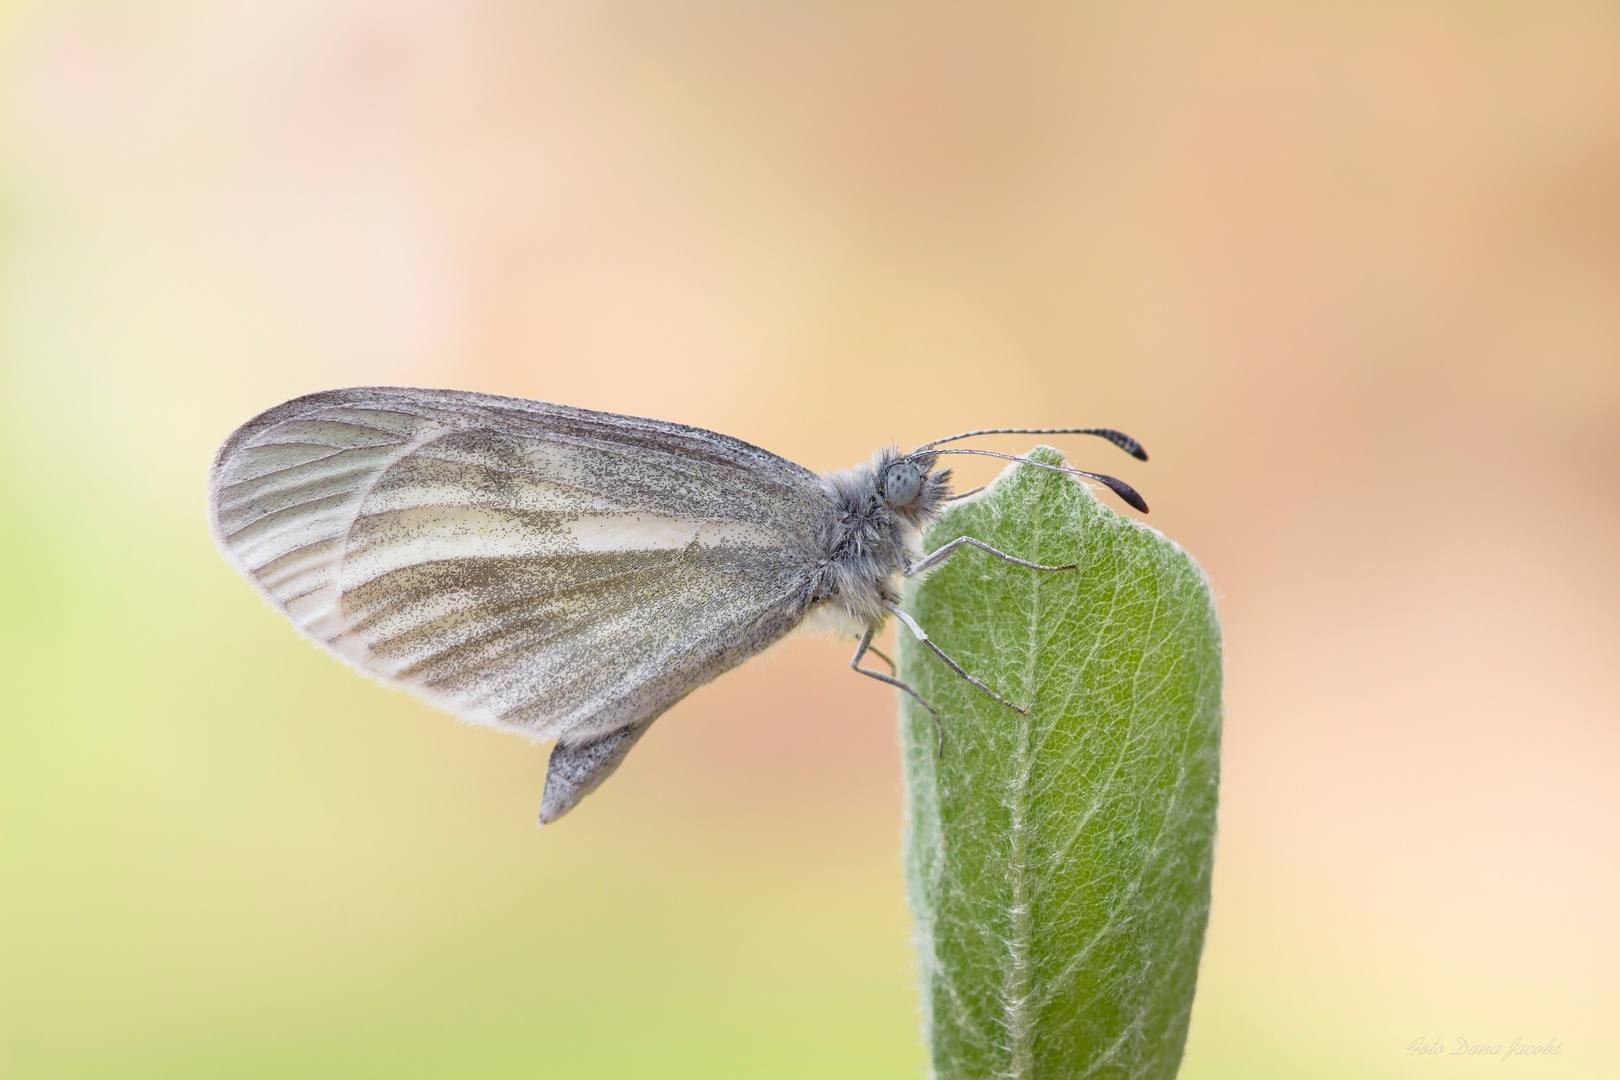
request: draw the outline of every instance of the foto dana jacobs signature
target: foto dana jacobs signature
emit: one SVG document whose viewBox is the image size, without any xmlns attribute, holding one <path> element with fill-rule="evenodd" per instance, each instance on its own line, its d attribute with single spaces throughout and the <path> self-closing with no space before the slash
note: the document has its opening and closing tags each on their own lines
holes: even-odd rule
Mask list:
<svg viewBox="0 0 1620 1080">
<path fill-rule="evenodd" d="M 1431 1040 L 1422 1037 L 1412 1040 L 1406 1048 L 1410 1056 L 1456 1056 L 1489 1057 L 1511 1060 L 1516 1057 L 1545 1057 L 1559 1055 L 1562 1051 L 1562 1045 L 1553 1037 L 1542 1043 L 1527 1043 L 1521 1038 L 1515 1038 L 1510 1045 L 1472 1041 L 1460 1036 L 1449 1041 L 1438 1038 Z"/>
</svg>

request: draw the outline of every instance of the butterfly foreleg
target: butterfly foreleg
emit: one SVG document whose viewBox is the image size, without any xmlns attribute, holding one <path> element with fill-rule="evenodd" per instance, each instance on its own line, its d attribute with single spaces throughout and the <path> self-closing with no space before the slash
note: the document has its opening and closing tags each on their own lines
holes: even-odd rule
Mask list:
<svg viewBox="0 0 1620 1080">
<path fill-rule="evenodd" d="M 1059 571 L 1077 569 L 1079 564 L 1074 563 L 1057 566 L 1052 566 L 1035 563 L 1005 553 L 975 538 L 964 536 L 943 545 L 903 571 L 905 577 L 915 576 L 941 564 L 963 545 L 970 545 L 1000 559 L 1031 569 L 1043 571 Z"/>
<path fill-rule="evenodd" d="M 889 664 L 892 670 L 896 670 L 893 661 L 881 652 L 870 645 L 877 627 L 869 625 L 862 635 L 850 663 L 852 670 L 903 690 L 917 701 L 929 712 L 935 725 L 938 742 L 936 757 L 943 757 L 944 735 L 943 727 L 937 712 L 931 704 L 909 685 L 895 677 L 861 667 L 860 662 L 868 651 L 875 653 Z"/>
</svg>

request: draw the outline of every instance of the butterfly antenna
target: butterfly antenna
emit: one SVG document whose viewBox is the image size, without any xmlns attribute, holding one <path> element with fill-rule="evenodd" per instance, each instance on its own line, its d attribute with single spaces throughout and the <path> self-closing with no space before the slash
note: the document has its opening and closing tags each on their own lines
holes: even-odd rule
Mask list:
<svg viewBox="0 0 1620 1080">
<path fill-rule="evenodd" d="M 934 454 L 956 454 L 989 456 L 1047 469 L 1086 477 L 1101 482 L 1132 507 L 1143 513 L 1149 512 L 1147 504 L 1134 488 L 1115 477 L 1033 460 L 1029 458 L 983 450 L 963 448 L 929 450 Z"/>
<path fill-rule="evenodd" d="M 1139 442 L 1123 432 L 1108 428 L 1040 429 L 1020 428 L 1003 428 L 999 429 L 983 429 L 961 433 L 932 441 L 925 446 L 931 447 L 972 437 L 997 434 L 1079 434 L 1096 436 L 1107 440 L 1139 460 L 1148 461 L 1148 454 Z"/>
</svg>

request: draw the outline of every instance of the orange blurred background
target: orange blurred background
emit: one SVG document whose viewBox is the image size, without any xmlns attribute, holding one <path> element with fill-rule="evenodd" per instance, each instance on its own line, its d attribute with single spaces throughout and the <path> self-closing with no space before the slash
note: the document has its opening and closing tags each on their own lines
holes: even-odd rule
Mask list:
<svg viewBox="0 0 1620 1080">
<path fill-rule="evenodd" d="M 419 384 L 514 394 L 698 424 L 752 441 L 819 470 L 978 425 L 1111 424 L 1134 433 L 1154 454 L 1142 467 L 1098 443 L 1069 445 L 1073 459 L 1126 477 L 1213 576 L 1227 630 L 1228 728 L 1213 913 L 1184 1078 L 1423 1077 L 1486 1069 L 1575 1077 L 1620 1076 L 1620 723 L 1620 9 L 1601 3 L 617 3 L 37 0 L 0 7 L 0 670 L 0 1070 L 17 1077 L 920 1076 L 924 1071 L 898 854 L 902 800 L 892 697 L 846 671 L 847 645 L 801 637 L 694 695 L 662 720 L 612 781 L 557 827 L 534 831 L 546 749 L 459 724 L 357 678 L 301 641 L 210 549 L 202 480 L 212 449 L 236 424 L 288 396 L 353 383 Z M 1558 1055 L 1500 1063 L 1412 1055 L 1409 1043 L 1558 1043 Z"/>
</svg>

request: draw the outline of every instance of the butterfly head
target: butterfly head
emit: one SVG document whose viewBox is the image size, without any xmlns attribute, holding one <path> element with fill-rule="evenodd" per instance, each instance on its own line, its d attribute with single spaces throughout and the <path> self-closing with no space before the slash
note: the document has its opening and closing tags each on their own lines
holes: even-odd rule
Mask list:
<svg viewBox="0 0 1620 1080">
<path fill-rule="evenodd" d="M 923 451 L 903 456 L 896 456 L 881 464 L 877 477 L 879 494 L 888 507 L 919 525 L 930 519 L 938 513 L 949 490 L 950 469 L 936 470 L 937 455 Z"/>
</svg>

